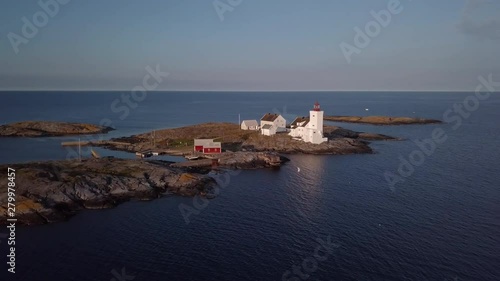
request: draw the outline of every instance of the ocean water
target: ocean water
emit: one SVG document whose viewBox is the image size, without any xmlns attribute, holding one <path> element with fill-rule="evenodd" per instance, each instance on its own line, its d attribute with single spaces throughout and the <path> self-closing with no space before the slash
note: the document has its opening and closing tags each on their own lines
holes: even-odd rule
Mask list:
<svg viewBox="0 0 500 281">
<path fill-rule="evenodd" d="M 353 130 L 381 133 L 404 138 L 398 142 L 371 142 L 376 154 L 336 156 L 288 155 L 291 161 L 279 169 L 229 171 L 224 174 L 219 196 L 207 203 L 184 197 L 169 197 L 147 202 L 131 201 L 112 209 L 84 211 L 63 223 L 17 228 L 16 275 L 6 275 L 7 245 L 0 235 L 0 253 L 4 264 L 0 280 L 347 280 L 500 280 L 500 141 L 500 94 L 493 94 L 466 118 L 451 113 L 449 123 L 433 125 L 383 126 L 336 124 Z M 181 126 L 211 121 L 238 122 L 238 114 L 242 119 L 258 119 L 267 112 L 282 113 L 289 121 L 298 115 L 307 115 L 314 102 L 319 101 L 326 115 L 374 115 L 415 116 L 440 119 L 456 103 L 462 103 L 471 93 L 322 92 L 238 93 L 201 92 L 195 93 L 150 92 L 144 101 L 127 106 L 128 114 L 120 101 L 121 92 L 3 92 L 0 107 L 0 124 L 28 120 L 48 120 L 98 123 L 104 120 L 117 129 L 104 136 L 85 136 L 81 140 L 131 135 L 157 129 Z M 59 142 L 78 139 L 78 137 L 21 139 L 0 138 L 0 163 L 72 158 L 75 152 L 61 147 Z M 391 189 L 384 175 L 387 171 L 397 174 L 400 163 L 418 150 L 415 141 L 431 138 L 434 129 L 442 129 L 447 137 L 410 175 Z M 134 155 L 100 149 L 100 154 L 127 157 Z M 179 210 L 188 207 L 196 211 L 186 219 Z M 182 160 L 177 157 L 164 157 L 170 160 Z"/>
</svg>

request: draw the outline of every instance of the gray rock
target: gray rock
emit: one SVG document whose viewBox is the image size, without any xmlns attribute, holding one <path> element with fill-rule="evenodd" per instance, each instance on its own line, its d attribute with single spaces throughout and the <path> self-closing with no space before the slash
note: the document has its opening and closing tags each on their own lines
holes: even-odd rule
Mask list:
<svg viewBox="0 0 500 281">
<path fill-rule="evenodd" d="M 29 224 L 57 221 L 68 217 L 82 209 L 92 209 L 109 208 L 129 199 L 154 199 L 165 193 L 171 193 L 183 196 L 193 196 L 206 193 L 212 190 L 216 181 L 205 175 L 186 173 L 172 168 L 160 162 L 153 163 L 140 160 L 108 159 L 89 159 L 82 162 L 74 161 L 61 161 L 41 162 L 0 166 L 3 171 L 10 167 L 16 170 L 16 217 L 20 223 Z M 0 196 L 0 224 L 6 222 L 7 216 L 7 189 L 2 189 Z M 0 182 L 1 186 L 7 186 L 8 178 L 1 178 Z"/>
</svg>

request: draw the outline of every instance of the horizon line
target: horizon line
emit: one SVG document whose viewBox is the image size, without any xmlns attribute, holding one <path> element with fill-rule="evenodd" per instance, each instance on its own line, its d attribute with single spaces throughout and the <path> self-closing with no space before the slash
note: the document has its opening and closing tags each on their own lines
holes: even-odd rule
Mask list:
<svg viewBox="0 0 500 281">
<path fill-rule="evenodd" d="M 231 92 L 248 93 L 273 92 L 277 93 L 288 92 L 393 92 L 416 93 L 436 93 L 434 92 L 451 93 L 453 92 L 458 93 L 465 93 L 476 92 L 472 90 L 150 90 L 146 92 L 222 92 L 227 93 Z M 63 89 L 0 89 L 0 92 L 130 92 L 130 89 Z M 500 93 L 500 91 L 496 91 L 492 93 Z"/>
</svg>

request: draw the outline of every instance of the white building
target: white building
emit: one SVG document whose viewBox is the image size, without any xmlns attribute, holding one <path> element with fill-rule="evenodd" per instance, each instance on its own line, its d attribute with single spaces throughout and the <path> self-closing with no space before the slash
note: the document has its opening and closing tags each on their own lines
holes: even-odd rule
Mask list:
<svg viewBox="0 0 500 281">
<path fill-rule="evenodd" d="M 262 135 L 271 136 L 276 134 L 276 127 L 272 125 L 268 124 L 265 124 L 261 129 L 261 131 Z"/>
<path fill-rule="evenodd" d="M 323 116 L 324 112 L 320 110 L 320 106 L 318 102 L 316 102 L 312 111 L 311 109 L 309 118 L 303 117 L 298 117 L 292 122 L 291 127 L 290 136 L 300 139 L 305 142 L 309 142 L 315 144 L 319 144 L 329 140 L 323 137 Z"/>
<path fill-rule="evenodd" d="M 282 132 L 286 131 L 286 121 L 281 115 L 277 114 L 266 113 L 261 119 L 260 123 L 261 133 L 264 135 L 268 135 L 268 136 L 276 134 L 278 132 Z M 265 125 L 270 125 L 268 126 Z"/>
<path fill-rule="evenodd" d="M 258 130 L 259 128 L 259 126 L 257 120 L 243 120 L 241 124 L 241 129 L 244 130 Z"/>
</svg>

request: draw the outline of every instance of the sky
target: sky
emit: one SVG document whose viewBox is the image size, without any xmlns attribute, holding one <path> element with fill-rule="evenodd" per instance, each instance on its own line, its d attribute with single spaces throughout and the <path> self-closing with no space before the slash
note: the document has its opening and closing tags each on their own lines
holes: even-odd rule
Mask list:
<svg viewBox="0 0 500 281">
<path fill-rule="evenodd" d="M 496 0 L 351 0 L 347 1 L 333 0 L 131 0 L 53 0 L 23 1 L 4 1 L 0 13 L 0 90 L 127 90 L 142 85 L 148 68 L 170 73 L 167 77 L 155 84 L 153 90 L 296 91 L 306 90 L 357 91 L 474 91 L 478 75 L 500 77 L 500 1 Z M 391 16 L 383 18 L 376 23 L 373 13 Z M 369 41 L 355 40 L 357 33 L 359 38 L 366 36 Z M 42 6 L 48 4 L 48 13 Z M 28 26 L 37 28 L 35 33 Z"/>
</svg>

